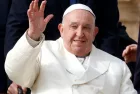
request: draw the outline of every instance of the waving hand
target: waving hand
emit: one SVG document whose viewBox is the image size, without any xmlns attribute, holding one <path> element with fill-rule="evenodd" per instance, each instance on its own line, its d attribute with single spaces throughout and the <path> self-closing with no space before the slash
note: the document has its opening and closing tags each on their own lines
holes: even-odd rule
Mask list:
<svg viewBox="0 0 140 94">
<path fill-rule="evenodd" d="M 31 2 L 28 10 L 27 13 L 29 21 L 29 25 L 28 36 L 34 40 L 38 40 L 39 39 L 41 34 L 45 29 L 47 24 L 53 16 L 52 14 L 48 15 L 45 19 L 44 16 L 44 12 L 47 0 L 46 2 L 46 0 L 42 1 L 41 5 L 40 6 L 39 8 L 38 5 L 38 0 L 35 0 Z"/>
</svg>

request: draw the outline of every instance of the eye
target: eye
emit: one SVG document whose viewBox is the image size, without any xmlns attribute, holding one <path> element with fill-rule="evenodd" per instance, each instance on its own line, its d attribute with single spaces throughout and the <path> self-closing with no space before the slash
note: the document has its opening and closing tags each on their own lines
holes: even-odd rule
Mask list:
<svg viewBox="0 0 140 94">
<path fill-rule="evenodd" d="M 83 29 L 88 30 L 91 28 L 87 26 L 86 26 L 84 27 L 83 28 Z"/>
<path fill-rule="evenodd" d="M 72 25 L 71 28 L 73 29 L 77 29 L 78 26 L 76 25 Z"/>
</svg>

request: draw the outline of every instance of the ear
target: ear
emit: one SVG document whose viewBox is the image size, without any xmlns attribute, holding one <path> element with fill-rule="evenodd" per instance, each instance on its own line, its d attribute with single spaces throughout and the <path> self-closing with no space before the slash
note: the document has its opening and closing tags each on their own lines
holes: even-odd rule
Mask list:
<svg viewBox="0 0 140 94">
<path fill-rule="evenodd" d="M 58 29 L 62 37 L 63 29 L 63 24 L 61 22 L 58 26 Z"/>
<path fill-rule="evenodd" d="M 98 27 L 97 27 L 95 27 L 93 35 L 95 38 L 98 33 L 99 29 Z"/>
</svg>

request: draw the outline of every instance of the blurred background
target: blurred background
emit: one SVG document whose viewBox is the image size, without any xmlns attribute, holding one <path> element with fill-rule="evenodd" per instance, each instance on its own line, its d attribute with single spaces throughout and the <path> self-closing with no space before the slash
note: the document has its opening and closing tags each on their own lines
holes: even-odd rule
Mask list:
<svg viewBox="0 0 140 94">
<path fill-rule="evenodd" d="M 127 27 L 126 30 L 129 36 L 135 40 L 138 41 L 139 23 L 140 25 L 140 0 L 118 0 L 118 5 L 120 13 L 120 20 L 123 24 L 124 25 Z"/>
</svg>

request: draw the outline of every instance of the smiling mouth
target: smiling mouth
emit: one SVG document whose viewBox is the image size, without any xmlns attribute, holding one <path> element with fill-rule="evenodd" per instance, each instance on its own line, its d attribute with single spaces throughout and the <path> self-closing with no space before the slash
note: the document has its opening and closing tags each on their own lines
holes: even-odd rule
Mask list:
<svg viewBox="0 0 140 94">
<path fill-rule="evenodd" d="M 82 42 L 82 43 L 86 41 L 82 40 L 73 40 L 76 42 Z"/>
</svg>

